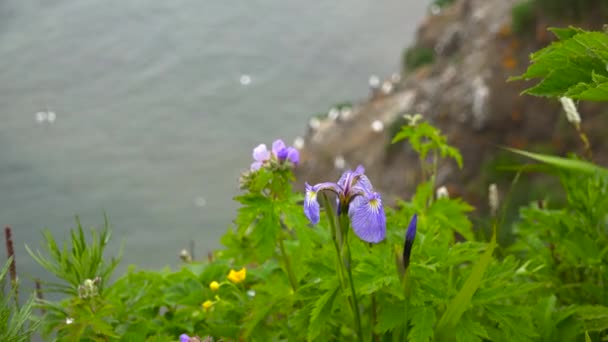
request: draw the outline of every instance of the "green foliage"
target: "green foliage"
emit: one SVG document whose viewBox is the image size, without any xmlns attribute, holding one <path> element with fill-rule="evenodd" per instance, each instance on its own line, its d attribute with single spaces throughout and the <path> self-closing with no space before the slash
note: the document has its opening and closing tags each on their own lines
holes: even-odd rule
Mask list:
<svg viewBox="0 0 608 342">
<path fill-rule="evenodd" d="M 535 21 L 535 0 L 524 0 L 514 5 L 511 12 L 512 22 L 512 31 L 518 34 L 522 34 L 528 32 L 533 28 Z"/>
<path fill-rule="evenodd" d="M 435 59 L 435 53 L 433 49 L 424 47 L 418 47 L 414 46 L 409 48 L 404 52 L 403 59 L 403 65 L 406 70 L 415 70 L 422 66 L 433 63 Z"/>
<path fill-rule="evenodd" d="M 39 251 L 35 253 L 26 245 L 27 252 L 42 266 L 65 283 L 45 283 L 45 290 L 49 292 L 59 292 L 67 294 L 78 295 L 78 286 L 83 284 L 85 280 L 100 277 L 103 283 L 107 282 L 112 272 L 119 262 L 119 258 L 106 262 L 103 258 L 104 251 L 111 237 L 107 217 L 104 222 L 104 226 L 99 232 L 95 229 L 91 230 L 92 242 L 87 243 L 81 222 L 76 217 L 77 229 L 71 231 L 71 243 L 70 250 L 65 244 L 60 248 L 48 230 L 44 234 L 45 243 L 43 247 L 48 255 L 44 255 Z"/>
<path fill-rule="evenodd" d="M 579 158 L 565 158 L 517 150 L 509 150 L 541 163 L 541 167 L 526 167 L 521 169 L 548 171 L 559 176 L 566 199 L 563 206 L 541 200 L 519 210 L 519 218 L 513 228 L 518 240 L 511 247 L 496 243 L 496 231 L 512 228 L 496 225 L 491 241 L 480 239 L 468 215 L 474 208 L 459 198 L 434 198 L 435 180 L 441 158 L 452 159 L 462 168 L 462 157 L 437 128 L 411 115 L 392 141 L 406 143 L 419 155 L 423 178 L 411 198 L 398 200 L 393 208 L 385 208 L 387 224 L 386 239 L 379 244 L 366 244 L 349 232 L 348 215 L 335 213 L 335 198 L 324 197 L 320 224 L 311 227 L 302 210 L 303 195 L 291 189 L 294 176 L 289 166 L 272 161 L 256 172 L 245 172 L 241 178 L 242 193 L 234 199 L 241 205 L 231 228 L 222 239 L 225 248 L 213 254 L 208 262 L 190 261 L 175 269 L 147 271 L 133 267 L 113 281 L 110 275 L 119 261 L 103 256 L 110 239 L 107 221 L 100 231 L 93 230 L 89 239 L 80 224 L 71 232 L 69 245 L 60 246 L 48 231 L 45 235 L 44 253 L 27 251 L 48 271 L 60 280 L 44 285 L 47 291 L 60 293 L 61 299 L 41 301 L 37 305 L 46 312 L 41 319 L 43 337 L 72 341 L 175 341 L 181 333 L 229 341 L 316 341 L 321 340 L 406 341 L 602 341 L 608 336 L 608 269 L 608 173 L 606 169 Z M 598 72 L 592 66 L 606 54 L 598 48 L 603 34 L 570 29 L 554 31 L 562 41 L 532 56 L 535 62 L 525 76 L 545 78 L 531 93 L 553 96 L 572 95 L 572 87 L 582 90 L 579 80 L 592 80 Z M 34 325 L 26 326 L 31 309 L 31 302 L 19 309 L 12 305 L 13 292 L 0 298 L 0 328 L 7 326 L 8 337 L 0 335 L 1 340 L 28 340 Z M 405 229 L 415 213 L 419 219 L 407 270 L 402 267 Z M 584 41 L 589 50 L 578 51 Z M 6 265 L 0 273 L 0 279 L 6 276 Z"/>
<path fill-rule="evenodd" d="M 592 11 L 598 12 L 605 16 L 608 6 L 608 1 L 604 0 L 535 0 L 537 7 L 545 13 L 558 18 L 567 18 L 580 19 L 585 18 L 585 15 L 589 15 Z"/>
<path fill-rule="evenodd" d="M 16 288 L 19 284 L 11 284 L 10 288 L 7 293 L 4 288 L 0 289 L 0 341 L 13 342 L 22 342 L 29 341 L 38 328 L 39 322 L 32 319 L 33 297 L 30 297 L 24 305 L 18 307 L 16 298 L 17 294 Z M 12 258 L 9 259 L 0 270 L 0 284 L 5 284 L 9 268 Z"/>
<path fill-rule="evenodd" d="M 560 40 L 541 50 L 531 55 L 532 64 L 523 75 L 513 78 L 514 80 L 541 79 L 538 84 L 526 90 L 525 93 L 532 95 L 556 97 L 565 96 L 575 99 L 593 101 L 608 101 L 608 95 L 608 34 L 601 32 L 588 32 L 575 28 L 567 29 L 550 29 Z"/>
<path fill-rule="evenodd" d="M 433 0 L 432 4 L 440 7 L 441 8 L 451 5 L 453 2 L 454 4 L 454 0 Z"/>
</svg>

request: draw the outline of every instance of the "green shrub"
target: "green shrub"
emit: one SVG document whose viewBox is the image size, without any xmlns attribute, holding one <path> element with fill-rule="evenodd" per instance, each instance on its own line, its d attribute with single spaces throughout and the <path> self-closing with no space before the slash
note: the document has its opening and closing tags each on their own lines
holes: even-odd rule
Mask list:
<svg viewBox="0 0 608 342">
<path fill-rule="evenodd" d="M 433 49 L 424 47 L 411 47 L 405 50 L 404 57 L 404 68 L 407 70 L 414 70 L 422 66 L 433 63 L 435 58 L 435 53 Z"/>
<path fill-rule="evenodd" d="M 535 21 L 535 0 L 525 0 L 515 5 L 512 9 L 512 28 L 514 33 L 521 34 L 532 31 Z"/>
</svg>

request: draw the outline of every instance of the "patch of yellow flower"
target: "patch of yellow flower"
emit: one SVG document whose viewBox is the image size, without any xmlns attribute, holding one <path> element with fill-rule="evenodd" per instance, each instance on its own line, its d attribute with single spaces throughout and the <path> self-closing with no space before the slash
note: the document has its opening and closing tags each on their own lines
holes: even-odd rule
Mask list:
<svg viewBox="0 0 608 342">
<path fill-rule="evenodd" d="M 244 281 L 246 277 L 246 268 L 242 268 L 241 270 L 237 271 L 233 269 L 231 269 L 227 278 L 232 282 L 236 284 L 240 283 Z"/>
<path fill-rule="evenodd" d="M 214 292 L 218 290 L 220 286 L 220 285 L 217 281 L 213 281 L 209 284 L 209 288 Z"/>
<path fill-rule="evenodd" d="M 208 311 L 214 304 L 215 303 L 209 300 L 206 301 L 201 304 L 201 305 L 204 310 L 204 311 Z"/>
</svg>

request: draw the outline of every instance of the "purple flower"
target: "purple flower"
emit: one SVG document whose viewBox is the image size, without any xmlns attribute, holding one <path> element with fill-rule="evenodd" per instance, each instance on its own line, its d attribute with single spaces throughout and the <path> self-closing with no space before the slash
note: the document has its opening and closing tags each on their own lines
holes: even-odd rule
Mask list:
<svg viewBox="0 0 608 342">
<path fill-rule="evenodd" d="M 180 334 L 179 340 L 180 338 L 180 342 L 188 342 L 190 341 L 190 337 L 186 334 L 182 334 L 181 336 Z"/>
<path fill-rule="evenodd" d="M 253 156 L 254 161 L 251 165 L 250 169 L 252 170 L 250 171 L 256 171 L 260 169 L 264 162 L 270 160 L 271 155 L 267 148 L 265 144 L 261 144 L 254 148 L 252 156 Z"/>
<path fill-rule="evenodd" d="M 259 170 L 264 164 L 274 158 L 280 162 L 290 161 L 292 164 L 297 165 L 299 162 L 299 154 L 298 150 L 290 146 L 286 146 L 284 142 L 280 139 L 277 139 L 272 145 L 272 149 L 270 152 L 265 144 L 261 144 L 256 147 L 253 151 L 253 157 L 254 161 L 251 165 L 250 170 L 255 171 Z"/>
<path fill-rule="evenodd" d="M 297 165 L 299 161 L 299 154 L 298 150 L 290 146 L 286 146 L 284 142 L 280 139 L 277 139 L 272 146 L 272 152 L 276 157 L 279 161 L 283 162 L 286 160 L 288 160 L 295 165 Z"/>
<path fill-rule="evenodd" d="M 408 268 L 410 262 L 410 258 L 412 249 L 416 234 L 417 226 L 417 214 L 414 214 L 409 224 L 406 232 L 404 245 L 403 256 L 403 263 L 404 269 Z"/>
<path fill-rule="evenodd" d="M 386 228 L 386 221 L 381 198 L 379 194 L 373 190 L 372 184 L 364 173 L 364 168 L 359 165 L 355 171 L 347 170 L 341 177 L 337 183 L 330 182 L 320 183 L 313 186 L 306 183 L 306 194 L 304 204 L 304 210 L 305 214 L 311 223 L 315 224 L 319 222 L 320 208 L 317 197 L 319 191 L 328 190 L 336 194 L 338 202 L 338 214 L 343 213 L 348 213 L 353 230 L 358 237 L 364 241 L 372 243 L 377 243 L 381 241 L 385 238 Z"/>
</svg>

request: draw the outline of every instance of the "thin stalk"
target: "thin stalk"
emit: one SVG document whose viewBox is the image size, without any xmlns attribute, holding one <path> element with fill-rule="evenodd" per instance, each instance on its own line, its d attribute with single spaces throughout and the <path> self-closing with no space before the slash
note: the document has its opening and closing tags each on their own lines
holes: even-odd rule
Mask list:
<svg viewBox="0 0 608 342">
<path fill-rule="evenodd" d="M 335 217 L 333 214 L 333 209 L 329 200 L 326 194 L 322 193 L 321 196 L 323 204 L 326 210 L 327 217 L 329 222 L 330 228 L 332 235 L 332 240 L 336 253 L 336 267 L 342 289 L 346 287 L 345 283 L 343 270 L 341 258 L 341 253 L 338 241 L 338 234 L 335 222 Z"/>
<path fill-rule="evenodd" d="M 283 238 L 279 238 L 279 245 L 281 253 L 285 266 L 291 286 L 295 293 L 296 290 L 297 292 L 297 281 L 293 272 L 290 261 L 289 257 L 286 252 L 284 245 Z"/>
<path fill-rule="evenodd" d="M 377 324 L 377 305 L 375 295 L 373 292 L 371 295 L 371 305 L 372 309 L 371 316 L 371 321 L 372 341 L 375 342 L 380 342 L 380 336 L 378 335 L 374 332 L 374 328 Z"/>
<path fill-rule="evenodd" d="M 346 215 L 342 214 L 340 217 L 340 223 L 345 225 L 342 230 L 344 233 L 344 242 L 346 246 L 346 254 L 344 260 L 344 266 L 347 272 L 350 288 L 352 295 L 352 303 L 354 316 L 358 334 L 358 338 L 360 341 L 363 337 L 363 334 L 360 316 L 359 309 L 358 300 L 356 294 L 352 273 L 352 261 L 350 245 L 348 241 L 348 219 Z"/>
<path fill-rule="evenodd" d="M 17 276 L 15 256 L 11 227 L 6 225 L 5 230 L 5 239 L 7 254 L 8 259 L 10 259 L 9 272 L 10 281 L 11 283 L 11 287 L 14 291 L 14 296 L 15 304 L 16 308 L 19 308 L 19 303 L 18 299 L 19 297 Z"/>
</svg>

